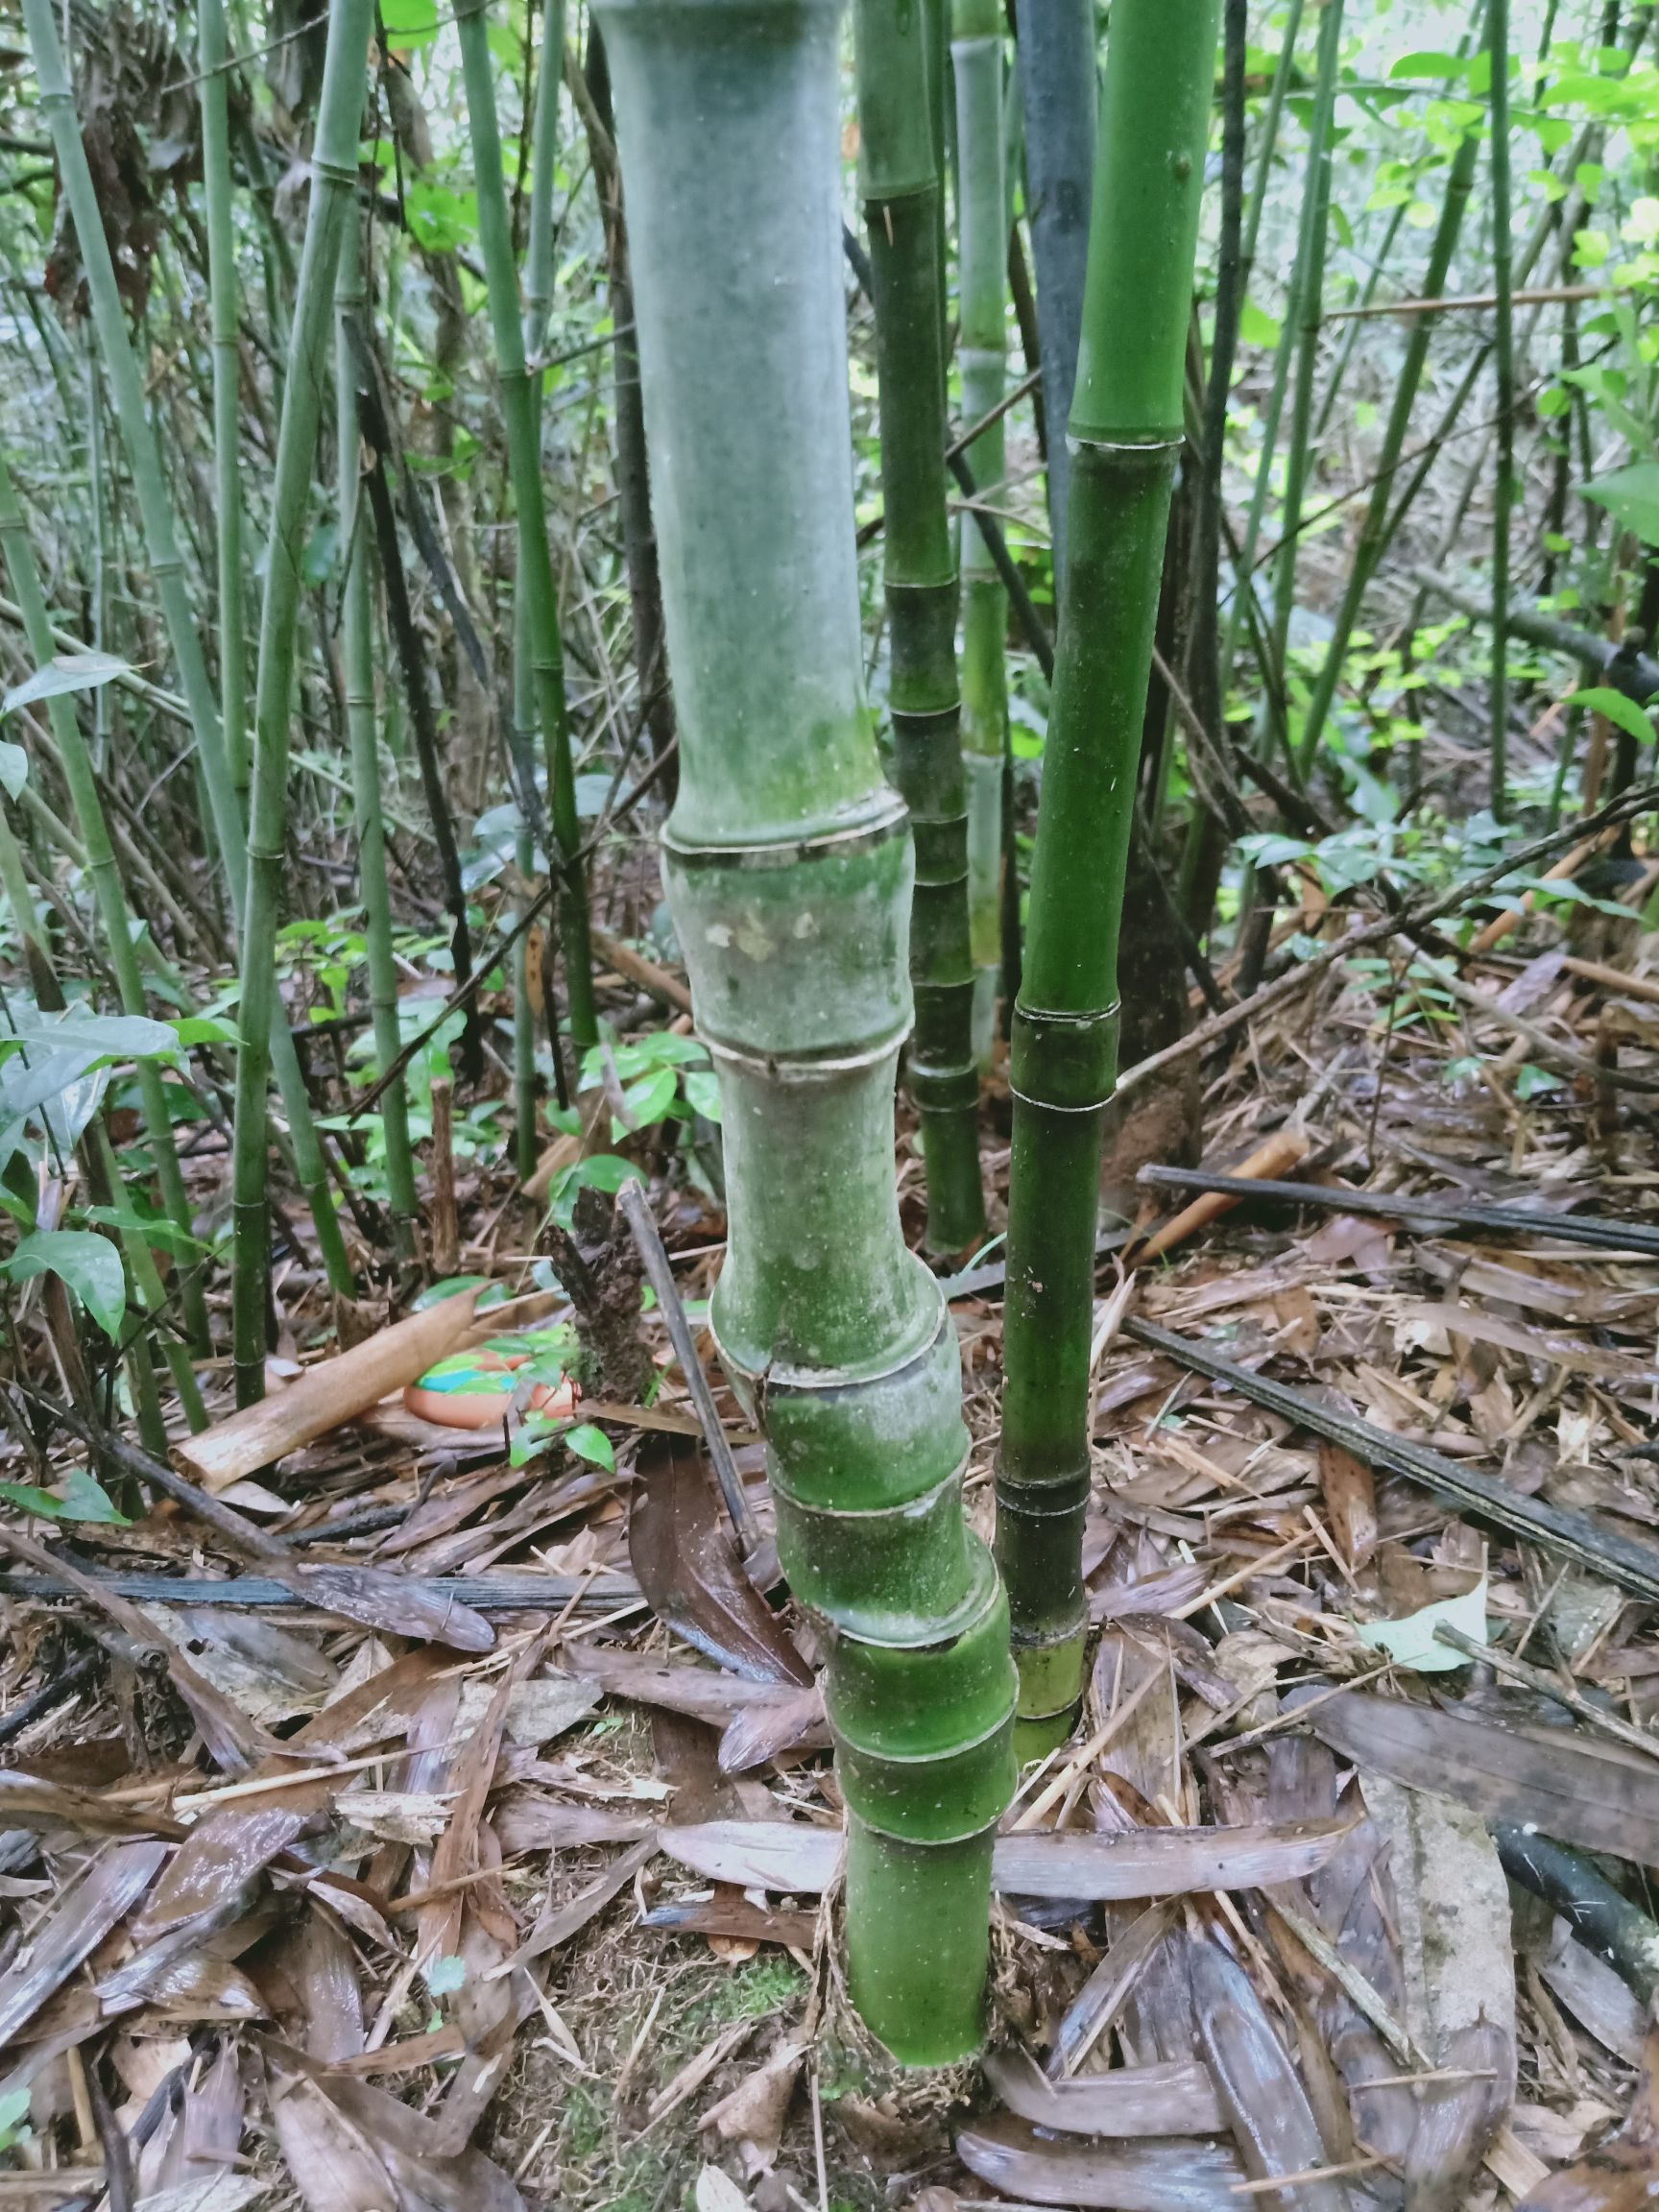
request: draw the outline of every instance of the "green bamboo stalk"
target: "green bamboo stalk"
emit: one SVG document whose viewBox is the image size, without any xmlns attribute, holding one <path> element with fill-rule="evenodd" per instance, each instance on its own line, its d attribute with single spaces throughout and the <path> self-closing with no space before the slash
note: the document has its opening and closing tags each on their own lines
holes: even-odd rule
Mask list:
<svg viewBox="0 0 1659 2212">
<path fill-rule="evenodd" d="M 1231 681 L 1248 593 L 1245 583 L 1253 575 L 1278 446 L 1279 430 L 1301 334 L 1302 309 L 1314 247 L 1312 219 L 1317 202 L 1317 180 L 1326 158 L 1331 102 L 1322 98 L 1324 80 L 1322 73 L 1316 81 L 1301 198 L 1301 214 L 1289 287 L 1268 399 L 1262 416 L 1262 449 L 1245 525 L 1236 564 L 1236 584 L 1223 643 L 1222 667 L 1223 696 Z M 1263 152 L 1252 215 L 1259 221 L 1260 202 L 1267 180 L 1265 165 L 1271 154 L 1270 144 Z M 1245 264 L 1247 273 L 1254 253 L 1254 222 L 1247 216 Z M 1288 41 L 1280 63 L 1283 69 L 1292 60 Z M 1321 63 L 1327 51 L 1322 43 L 1319 50 Z"/>
<path fill-rule="evenodd" d="M 235 928 L 239 933 L 247 885 L 246 830 L 180 554 L 176 519 L 143 379 L 127 325 L 50 0 L 24 0 L 25 22 L 38 82 L 40 109 L 50 132 L 82 257 L 98 344 L 131 474 L 149 560 L 189 718 L 196 763 L 207 793 L 214 838 L 225 867 Z M 286 1023 L 277 1017 L 269 1043 L 294 1151 L 296 1171 L 310 1209 L 330 1284 L 349 1295 L 352 1282 L 305 1084 Z"/>
<path fill-rule="evenodd" d="M 554 279 L 554 184 L 558 146 L 559 93 L 564 60 L 564 0 L 545 0 L 532 121 L 529 217 L 524 267 L 523 344 L 527 364 L 539 359 L 546 340 Z M 514 951 L 515 1164 L 521 1183 L 534 1174 L 539 1153 L 536 1074 L 538 1010 L 531 998 L 530 940 L 521 936 Z M 536 736 L 534 668 L 527 593 L 514 594 L 514 715 L 521 777 Z M 535 838 L 527 808 L 517 835 L 516 858 L 527 886 L 534 873 Z M 529 376 L 537 453 L 540 460 L 543 380 L 539 371 Z"/>
<path fill-rule="evenodd" d="M 386 869 L 373 645 L 370 530 L 360 494 L 357 366 L 350 326 L 367 316 L 360 218 L 355 204 L 349 205 L 336 279 L 335 395 L 340 541 L 346 560 L 342 620 L 342 651 L 353 797 L 358 829 L 359 882 L 364 904 L 369 991 L 376 1056 L 382 1070 L 394 1065 L 401 1048 L 391 902 Z M 404 1261 L 414 1256 L 419 1207 L 404 1079 L 398 1075 L 379 1102 L 395 1242 Z"/>
<path fill-rule="evenodd" d="M 955 0 L 952 28 L 959 174 L 958 221 L 959 356 L 963 416 L 972 424 L 1000 405 L 1006 387 L 1005 297 L 1008 226 L 1004 195 L 1003 33 L 998 0 Z M 964 533 L 962 566 L 962 747 L 968 781 L 968 896 L 970 945 L 974 975 L 972 1041 L 978 1065 L 987 1066 L 994 1039 L 1001 932 L 1002 766 L 1008 732 L 1006 667 L 1007 595 L 979 530 Z M 995 500 L 1005 472 L 1005 428 L 1000 417 L 966 451 L 982 498 Z"/>
<path fill-rule="evenodd" d="M 83 738 L 73 699 L 60 693 L 46 700 L 49 722 L 73 810 L 80 826 L 84 854 L 124 1013 L 145 1015 L 147 1007 L 124 885 L 108 831 L 95 770 Z M 26 637 L 37 666 L 47 667 L 55 658 L 52 626 L 36 559 L 4 453 L 0 451 L 0 553 L 24 617 Z M 193 1234 L 193 1216 L 180 1170 L 164 1085 L 153 1061 L 136 1063 L 140 1097 L 166 1216 L 185 1238 Z M 192 1346 L 204 1358 L 212 1350 L 201 1268 L 181 1265 L 180 1299 Z"/>
<path fill-rule="evenodd" d="M 472 145 L 479 230 L 517 525 L 518 587 L 527 601 L 535 703 L 547 765 L 549 810 L 557 854 L 548 856 L 560 873 L 560 926 L 572 1041 L 583 1049 L 597 1042 L 587 892 L 582 863 L 555 583 L 548 539 L 538 421 L 525 357 L 522 307 L 514 259 L 488 36 L 487 0 L 464 0 L 456 14 Z"/>
<path fill-rule="evenodd" d="M 829 1656 L 827 1694 L 848 1815 L 847 1918 L 850 1989 L 872 2031 L 908 2063 L 960 2059 L 980 2037 L 992 1832 L 1012 1790 L 1012 1682 L 1004 1601 L 989 1556 L 966 1527 L 960 1495 L 966 1450 L 955 1338 L 937 1283 L 902 1244 L 893 1175 L 893 1079 L 912 1011 L 904 959 L 912 861 L 903 807 L 882 781 L 861 683 L 839 222 L 838 0 L 599 0 L 614 77 L 682 755 L 680 790 L 663 839 L 665 875 L 702 1035 L 721 1079 L 731 1244 L 710 1311 L 723 1366 L 765 1430 L 780 1554 L 798 1597 L 819 1618 Z M 733 330 L 743 332 L 744 375 L 731 373 Z"/>
<path fill-rule="evenodd" d="M 199 0 L 199 49 L 204 187 L 212 338 L 220 709 L 224 742 L 236 789 L 247 793 L 251 762 L 247 725 L 243 521 L 240 461 L 239 290 L 235 256 L 228 118 L 228 47 L 223 0 Z"/>
<path fill-rule="evenodd" d="M 269 1283 L 267 1094 L 274 1028 L 282 1017 L 275 966 L 287 823 L 289 732 L 295 686 L 295 644 L 302 588 L 301 558 L 333 325 L 333 296 L 341 244 L 358 185 L 358 145 L 373 0 L 332 0 L 312 157 L 311 195 L 292 317 L 273 484 L 253 711 L 253 747 L 242 947 L 232 1182 L 232 1335 L 239 1405 L 263 1396 Z"/>
<path fill-rule="evenodd" d="M 1395 478 L 1424 371 L 1436 315 L 1414 315 L 1410 337 L 1401 365 L 1367 506 L 1326 655 L 1313 688 L 1298 750 L 1303 776 L 1310 772 L 1366 589 L 1374 576 L 1387 541 L 1387 526 Z M 1479 135 L 1470 130 L 1459 144 L 1449 173 L 1444 199 L 1419 297 L 1441 298 L 1471 192 L 1479 152 Z"/>
<path fill-rule="evenodd" d="M 855 12 L 861 191 L 867 221 L 877 340 L 895 780 L 910 810 L 917 855 L 909 962 L 917 1015 L 906 1075 L 918 1112 L 927 1185 L 926 1244 L 939 1253 L 962 1250 L 984 1232 L 984 1213 L 977 1146 L 977 1078 L 973 1033 L 974 980 L 969 924 L 968 800 L 955 649 L 957 581 L 947 493 L 945 384 L 941 342 L 940 184 L 928 84 L 928 12 L 899 0 L 858 0 Z"/>
<path fill-rule="evenodd" d="M 1294 605 L 1302 504 L 1310 462 L 1310 434 L 1321 326 L 1332 171 L 1331 134 L 1344 0 L 1321 0 L 1306 224 L 1307 248 L 1297 292 L 1295 373 L 1281 515 L 1280 539 L 1275 564 L 1269 647 L 1279 696 L 1283 696 L 1289 627 Z"/>
<path fill-rule="evenodd" d="M 1173 470 L 1183 439 L 1184 371 L 1198 219 L 1215 60 L 1218 0 L 1115 0 L 1107 56 L 1078 377 L 1069 429 L 1072 452 L 1070 548 L 1062 589 L 1054 679 L 1032 875 L 1023 978 L 1012 1031 L 1013 1128 L 1004 1340 L 1003 1434 L 998 1476 L 997 1552 L 1008 1588 L 1021 1686 L 1022 1747 L 1034 1750 L 1065 1737 L 1081 1695 L 1088 1615 L 1081 1575 L 1081 1536 L 1090 1489 L 1089 1364 L 1101 1128 L 1116 1078 L 1117 946 Z"/>
<path fill-rule="evenodd" d="M 1493 522 L 1490 705 L 1490 809 L 1500 822 L 1507 815 L 1507 751 L 1510 531 L 1514 493 L 1514 346 L 1512 294 L 1511 181 L 1508 84 L 1509 0 L 1489 0 L 1491 171 L 1496 342 L 1494 359 L 1498 393 Z"/>
<path fill-rule="evenodd" d="M 1244 220 L 1241 253 L 1244 279 L 1246 286 L 1253 267 L 1277 141 L 1284 102 L 1294 68 L 1295 48 L 1304 12 L 1305 0 L 1290 0 L 1285 34 L 1262 123 L 1262 140 L 1257 161 L 1257 167 Z"/>
</svg>

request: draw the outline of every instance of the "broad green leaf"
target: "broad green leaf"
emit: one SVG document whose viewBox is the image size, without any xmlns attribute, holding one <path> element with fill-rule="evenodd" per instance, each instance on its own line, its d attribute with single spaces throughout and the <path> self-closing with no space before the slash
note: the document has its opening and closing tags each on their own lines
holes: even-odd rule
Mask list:
<svg viewBox="0 0 1659 2212">
<path fill-rule="evenodd" d="M 0 1500 L 25 1513 L 39 1518 L 56 1521 L 63 1516 L 63 1501 L 52 1493 L 33 1485 L 4 1480 L 0 1485 Z"/>
<path fill-rule="evenodd" d="M 1388 72 L 1390 82 L 1410 78 L 1455 79 L 1463 76 L 1469 65 L 1468 61 L 1449 53 L 1432 50 L 1408 52 L 1394 61 Z"/>
<path fill-rule="evenodd" d="M 13 1280 L 22 1281 L 45 1272 L 56 1274 L 113 1340 L 119 1336 L 126 1307 L 126 1277 L 119 1249 L 106 1238 L 87 1231 L 35 1231 L 21 1241 L 5 1267 Z"/>
<path fill-rule="evenodd" d="M 581 1458 L 613 1473 L 615 1463 L 613 1447 L 605 1432 L 592 1423 L 583 1423 L 569 1430 L 564 1436 L 563 1440 L 567 1449 Z"/>
<path fill-rule="evenodd" d="M 1610 686 L 1601 685 L 1576 691 L 1567 698 L 1564 705 L 1580 707 L 1600 714 L 1642 743 L 1650 740 L 1655 736 L 1654 727 L 1648 715 L 1624 694 Z"/>
<path fill-rule="evenodd" d="M 1582 495 L 1606 509 L 1622 525 L 1635 533 L 1646 544 L 1659 548 L 1659 460 L 1639 461 L 1581 486 Z"/>
<path fill-rule="evenodd" d="M 683 1087 L 687 1101 L 694 1113 L 714 1123 L 721 1121 L 721 1099 L 717 1076 L 707 1070 L 688 1070 L 683 1077 Z"/>
<path fill-rule="evenodd" d="M 672 1067 L 658 1068 L 624 1089 L 623 1099 L 629 1119 L 636 1129 L 649 1126 L 662 1119 L 675 1100 L 678 1088 L 677 1074 Z"/>
<path fill-rule="evenodd" d="M 114 656 L 91 650 L 79 653 L 60 655 L 25 681 L 8 690 L 0 704 L 0 711 L 9 712 L 45 699 L 98 688 L 116 678 L 132 672 L 127 662 Z"/>
<path fill-rule="evenodd" d="M 217 1044 L 234 1047 L 240 1040 L 234 1024 L 214 1017 L 203 1015 L 177 1017 L 170 1023 L 180 1046 L 188 1047 L 200 1045 Z"/>
<path fill-rule="evenodd" d="M 87 1469 L 77 1467 L 70 1472 L 65 1483 L 61 1510 L 63 1520 L 117 1526 L 131 1526 L 129 1517 L 121 1513 L 97 1480 Z"/>
<path fill-rule="evenodd" d="M 9 798 L 16 800 L 28 780 L 29 766 L 28 756 L 22 747 L 9 742 L 0 742 L 0 783 Z"/>
<path fill-rule="evenodd" d="M 15 1010 L 10 1022 L 10 1038 L 21 1044 L 84 1054 L 88 1069 L 103 1061 L 134 1058 L 178 1058 L 181 1049 L 180 1039 L 172 1025 L 140 1016 L 101 1015 L 74 1010 L 60 1016 L 32 1009 Z M 0 1027 L 0 1046 L 9 1041 L 8 1031 Z"/>
<path fill-rule="evenodd" d="M 1486 1643 L 1487 1582 L 1484 1575 L 1473 1589 L 1461 1596 L 1431 1603 L 1404 1619 L 1362 1624 L 1356 1631 L 1360 1642 L 1386 1652 L 1396 1664 L 1417 1672 L 1446 1671 L 1471 1664 L 1467 1654 L 1437 1640 L 1434 1629 L 1442 1623 L 1481 1643 Z"/>
</svg>

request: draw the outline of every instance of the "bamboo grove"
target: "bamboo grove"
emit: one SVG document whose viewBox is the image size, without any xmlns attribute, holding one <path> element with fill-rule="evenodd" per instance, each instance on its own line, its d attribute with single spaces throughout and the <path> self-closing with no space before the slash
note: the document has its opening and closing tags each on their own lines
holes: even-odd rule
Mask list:
<svg viewBox="0 0 1659 2212">
<path fill-rule="evenodd" d="M 1152 1097 L 1155 1157 L 1192 1163 L 1203 1146 L 1200 1059 L 1182 1040 L 1320 950 L 1310 929 L 1589 810 L 1632 783 L 1650 735 L 1659 605 L 1659 11 L 1616 0 L 1471 0 L 1378 20 L 1343 0 L 334 0 L 312 21 L 220 0 L 84 11 L 21 0 L 22 41 L 0 76 L 0 733 L 6 1358 L 161 1455 L 236 1404 L 256 1405 L 302 1307 L 309 1353 L 373 1330 L 484 1252 L 516 1251 L 550 1290 L 542 1227 L 638 1173 L 720 1223 L 705 1346 L 763 1446 L 779 1563 L 814 1641 L 844 1807 L 847 1985 L 871 2032 L 906 2064 L 954 2063 L 981 2038 L 994 1840 L 1026 1762 L 1067 1742 L 1087 1688 L 1100 1262 L 1136 1202 L 1120 1172 L 1125 1112 Z M 950 1300 L 997 1278 L 1001 1370 L 964 1377 Z"/>
</svg>

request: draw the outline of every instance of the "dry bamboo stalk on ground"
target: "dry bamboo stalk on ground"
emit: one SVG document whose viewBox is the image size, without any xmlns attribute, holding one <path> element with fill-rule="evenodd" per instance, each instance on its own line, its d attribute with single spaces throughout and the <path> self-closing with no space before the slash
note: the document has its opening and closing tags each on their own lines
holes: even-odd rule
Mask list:
<svg viewBox="0 0 1659 2212">
<path fill-rule="evenodd" d="M 364 1412 L 391 1392 L 402 1388 L 461 1344 L 472 1322 L 476 1289 L 460 1293 L 380 1333 L 351 1350 L 316 1364 L 291 1385 L 175 1447 L 174 1457 L 180 1470 L 217 1493 Z"/>
</svg>

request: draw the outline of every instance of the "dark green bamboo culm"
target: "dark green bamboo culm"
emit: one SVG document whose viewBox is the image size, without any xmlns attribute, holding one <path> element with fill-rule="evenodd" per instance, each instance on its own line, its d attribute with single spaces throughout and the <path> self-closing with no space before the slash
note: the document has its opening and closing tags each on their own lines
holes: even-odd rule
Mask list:
<svg viewBox="0 0 1659 2212">
<path fill-rule="evenodd" d="M 1490 699 L 1490 810 L 1500 822 L 1507 815 L 1507 756 L 1510 530 L 1514 494 L 1514 359 L 1512 292 L 1511 181 L 1508 88 L 1509 0 L 1491 0 L 1488 17 L 1494 290 L 1496 297 L 1494 362 L 1498 392 L 1493 522 Z"/>
<path fill-rule="evenodd" d="M 1192 271 L 1215 65 L 1218 0 L 1115 0 L 1109 37 L 1077 385 L 1069 427 L 1072 452 L 1069 554 L 1061 593 L 1055 671 L 1033 865 L 1023 974 L 1012 1033 L 1013 1124 L 1004 1342 L 1003 1432 L 998 1474 L 997 1555 L 1008 1588 L 1021 1686 L 1022 1749 L 1035 1752 L 1065 1737 L 1081 1696 L 1088 1617 L 1081 1574 L 1082 1530 L 1091 1486 L 1088 1379 L 1102 1122 L 1116 1079 L 1118 936 L 1171 486 L 1183 436 L 1184 364 L 1191 303 Z"/>
<path fill-rule="evenodd" d="M 188 715 L 229 898 L 233 936 L 240 933 L 247 880 L 246 828 L 187 587 L 173 508 L 142 374 L 131 338 L 50 0 L 24 0 L 24 16 L 39 86 L 40 110 L 49 128 L 81 253 L 98 344 L 129 466 L 145 545 Z M 309 1206 L 326 1273 L 333 1288 L 349 1295 L 354 1286 L 306 1088 L 286 1022 L 276 1009 L 270 1046 L 292 1142 L 296 1171 Z"/>
<path fill-rule="evenodd" d="M 143 1016 L 147 1007 L 126 892 L 110 839 L 93 763 L 82 735 L 74 699 L 59 693 L 45 703 L 71 805 L 78 822 L 111 969 L 124 1013 Z M 51 620 L 33 550 L 4 454 L 0 452 L 0 553 L 22 613 L 30 650 L 39 667 L 48 666 L 56 655 Z M 164 1085 L 155 1061 L 136 1062 L 139 1092 L 165 1214 L 186 1238 L 192 1234 L 192 1214 L 180 1166 Z M 200 1264 L 180 1262 L 180 1301 L 191 1341 L 199 1356 L 206 1357 L 212 1348 Z"/>
<path fill-rule="evenodd" d="M 228 48 L 223 0 L 199 0 L 199 49 L 204 191 L 211 317 L 218 596 L 218 648 L 223 740 L 237 789 L 246 791 L 251 769 L 247 724 L 243 516 L 240 463 L 240 334 L 228 123 Z"/>
<path fill-rule="evenodd" d="M 358 361 L 350 326 L 367 319 L 361 223 L 356 205 L 349 205 L 336 280 L 335 397 L 340 543 L 346 565 L 341 625 L 345 696 L 357 830 L 359 885 L 365 912 L 366 960 L 376 1058 L 382 1070 L 394 1065 L 401 1048 L 392 911 L 386 869 L 373 643 L 371 526 L 359 493 Z M 405 1262 L 415 1257 L 419 1205 L 404 1078 L 397 1076 L 379 1101 L 388 1191 L 398 1254 Z"/>
<path fill-rule="evenodd" d="M 282 1018 L 275 966 L 287 828 L 289 744 L 305 528 L 334 325 L 334 292 L 341 247 L 358 187 L 358 151 L 373 0 L 331 0 L 312 158 L 311 195 L 291 325 L 273 486 L 255 686 L 246 901 L 243 925 L 233 1167 L 232 1333 L 238 1401 L 247 1404 L 263 1396 L 269 1283 L 267 1097 L 273 1028 Z"/>
<path fill-rule="evenodd" d="M 974 988 L 968 901 L 968 798 L 955 647 L 957 579 L 949 513 L 939 216 L 941 194 L 928 89 L 927 10 L 907 0 L 856 0 L 855 24 L 860 137 L 860 188 L 867 219 L 877 339 L 895 780 L 911 814 L 917 862 L 909 956 L 917 1020 L 907 1058 L 907 1080 L 919 1116 L 927 1187 L 926 1244 L 937 1252 L 959 1251 L 982 1234 L 985 1220 L 977 1144 L 978 1076 L 972 1036 Z"/>
<path fill-rule="evenodd" d="M 559 915 L 571 1038 L 579 1048 L 597 1043 L 586 885 L 582 865 L 556 589 L 548 539 L 536 408 L 527 368 L 494 95 L 486 0 L 465 0 L 456 14 L 471 136 L 480 247 L 484 262 L 517 525 L 518 589 L 526 597 L 534 697 L 546 760 L 552 832 L 559 852 L 547 855 L 560 877 Z"/>
<path fill-rule="evenodd" d="M 542 376 L 534 367 L 545 345 L 553 286 L 555 251 L 554 184 L 558 156 L 559 92 L 564 67 L 564 8 L 561 0 L 545 0 L 533 107 L 528 235 L 523 262 L 523 336 L 539 457 Z M 545 983 L 533 1003 L 530 939 L 526 934 L 514 950 L 514 1006 L 515 1161 L 521 1183 L 533 1175 L 539 1156 L 536 1067 L 538 1026 L 545 1007 Z M 517 590 L 513 600 L 514 717 L 519 779 L 529 777 L 537 727 L 534 659 L 527 594 Z M 529 898 L 535 864 L 534 817 L 525 802 L 516 839 L 516 859 Z M 549 1035 L 550 1050 L 559 1053 L 558 1037 Z"/>
<path fill-rule="evenodd" d="M 724 1369 L 765 1431 L 780 1555 L 796 1596 L 817 1616 L 848 1829 L 846 1889 L 849 1988 L 874 2032 L 911 2064 L 960 2060 L 981 2038 L 993 1833 L 1012 1789 L 1013 1680 L 1005 1603 L 989 1555 L 965 1525 L 959 1354 L 939 1284 L 903 1243 L 895 1194 L 893 1085 L 912 1009 L 904 951 L 913 863 L 903 806 L 883 780 L 862 688 L 841 257 L 838 0 L 598 0 L 615 94 L 683 774 L 663 839 L 663 869 L 697 1015 L 720 1079 L 731 1239 L 709 1316 Z M 743 332 L 742 374 L 733 373 L 732 332 Z"/>
<path fill-rule="evenodd" d="M 1004 190 L 1003 32 L 998 0 L 955 0 L 952 24 L 958 160 L 959 355 L 963 417 L 969 424 L 982 420 L 1001 404 L 1006 383 L 1005 295 L 1008 229 Z M 1003 760 L 1009 733 L 1006 671 L 1007 594 L 979 530 L 969 526 L 962 535 L 962 748 L 968 782 L 968 892 L 970 945 L 974 975 L 973 1040 L 976 1060 L 987 1063 L 994 1040 L 1000 958 Z M 966 450 L 981 499 L 995 500 L 1005 472 L 1005 424 L 1000 418 Z"/>
</svg>

